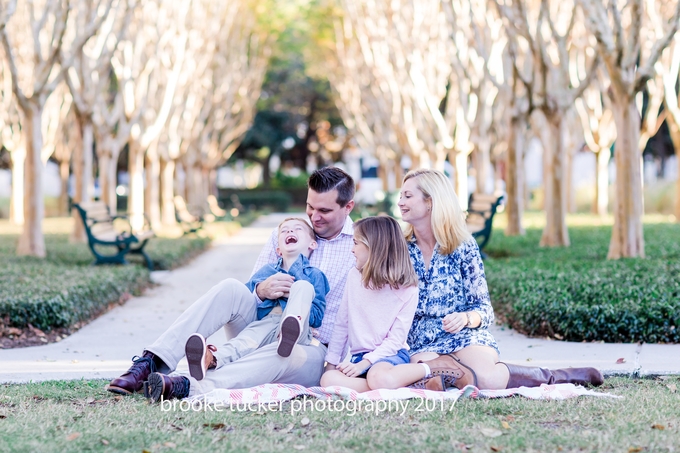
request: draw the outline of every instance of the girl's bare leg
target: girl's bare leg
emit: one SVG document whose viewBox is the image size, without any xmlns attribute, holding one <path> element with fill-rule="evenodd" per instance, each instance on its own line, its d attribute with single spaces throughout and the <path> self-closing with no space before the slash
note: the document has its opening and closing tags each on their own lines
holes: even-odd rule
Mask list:
<svg viewBox="0 0 680 453">
<path fill-rule="evenodd" d="M 410 363 L 395 366 L 386 362 L 378 362 L 369 369 L 366 380 L 370 389 L 394 389 L 407 386 L 425 377 L 425 369 L 422 365 Z"/>
<path fill-rule="evenodd" d="M 339 370 L 329 370 L 322 375 L 320 383 L 322 387 L 339 386 L 349 388 L 361 392 L 365 392 L 370 390 L 370 389 L 365 378 L 348 377 Z"/>
</svg>

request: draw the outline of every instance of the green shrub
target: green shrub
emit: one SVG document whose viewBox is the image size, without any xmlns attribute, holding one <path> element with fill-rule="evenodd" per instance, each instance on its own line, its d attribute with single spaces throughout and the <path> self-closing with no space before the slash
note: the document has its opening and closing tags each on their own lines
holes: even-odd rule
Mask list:
<svg viewBox="0 0 680 453">
<path fill-rule="evenodd" d="M 87 320 L 104 310 L 110 303 L 118 301 L 124 293 L 137 293 L 150 283 L 149 274 L 140 256 L 133 256 L 128 260 L 139 265 L 119 266 L 90 266 L 94 258 L 86 244 L 70 244 L 67 234 L 45 234 L 47 257 L 43 260 L 35 258 L 14 256 L 17 237 L 13 235 L 0 235 L 0 258 L 3 263 L 0 267 L 0 317 L 8 317 L 12 326 L 23 327 L 29 324 L 44 330 L 56 327 L 68 327 L 78 322 Z M 151 257 L 157 268 L 168 269 L 179 266 L 208 246 L 211 241 L 206 238 L 153 238 L 145 249 Z"/>
<path fill-rule="evenodd" d="M 266 190 L 256 189 L 235 191 L 237 190 L 226 190 L 220 189 L 220 202 L 225 206 L 225 210 L 234 207 L 238 207 L 236 201 L 232 195 L 236 195 L 241 206 L 247 211 L 268 209 L 279 212 L 287 212 L 293 201 L 293 196 L 287 192 L 282 190 Z"/>
<path fill-rule="evenodd" d="M 645 233 L 647 259 L 606 260 L 611 227 L 604 226 L 570 228 L 572 246 L 567 248 L 538 248 L 541 230 L 530 229 L 524 237 L 505 237 L 501 231 L 495 231 L 487 251 L 492 258 L 485 262 L 488 283 L 493 302 L 498 314 L 506 319 L 513 328 L 531 335 L 538 335 L 573 341 L 680 343 L 680 224 L 645 224 Z"/>
</svg>

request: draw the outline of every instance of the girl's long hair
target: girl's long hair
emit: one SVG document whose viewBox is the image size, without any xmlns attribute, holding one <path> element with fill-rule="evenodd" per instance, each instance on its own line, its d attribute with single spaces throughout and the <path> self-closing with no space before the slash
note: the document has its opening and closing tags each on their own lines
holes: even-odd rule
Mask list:
<svg viewBox="0 0 680 453">
<path fill-rule="evenodd" d="M 413 178 L 418 188 L 431 203 L 431 225 L 435 239 L 439 245 L 441 254 L 448 255 L 464 242 L 472 238 L 467 229 L 465 221 L 465 214 L 461 208 L 451 181 L 441 172 L 429 169 L 417 169 L 408 172 L 405 176 L 403 182 Z M 414 233 L 413 226 L 408 224 L 405 233 L 406 238 L 410 240 Z"/>
<path fill-rule="evenodd" d="M 400 227 L 396 219 L 386 216 L 364 218 L 354 223 L 354 239 L 364 244 L 368 249 L 368 259 L 361 272 L 363 285 L 369 289 L 379 289 L 387 285 L 395 289 L 417 285 L 417 278 L 410 259 L 407 245 Z"/>
</svg>

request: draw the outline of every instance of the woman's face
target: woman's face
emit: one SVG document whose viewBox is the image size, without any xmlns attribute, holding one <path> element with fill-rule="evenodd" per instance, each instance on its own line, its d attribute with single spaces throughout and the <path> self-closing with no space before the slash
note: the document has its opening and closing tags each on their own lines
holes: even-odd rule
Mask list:
<svg viewBox="0 0 680 453">
<path fill-rule="evenodd" d="M 369 250 L 367 246 L 362 242 L 354 238 L 354 244 L 352 250 L 352 252 L 356 259 L 356 268 L 361 271 L 365 265 L 368 260 L 369 256 Z"/>
<path fill-rule="evenodd" d="M 430 207 L 431 203 L 425 197 L 422 191 L 418 188 L 414 178 L 410 178 L 403 184 L 398 205 L 400 209 L 403 221 L 412 225 L 425 222 L 429 225 L 431 214 Z"/>
</svg>

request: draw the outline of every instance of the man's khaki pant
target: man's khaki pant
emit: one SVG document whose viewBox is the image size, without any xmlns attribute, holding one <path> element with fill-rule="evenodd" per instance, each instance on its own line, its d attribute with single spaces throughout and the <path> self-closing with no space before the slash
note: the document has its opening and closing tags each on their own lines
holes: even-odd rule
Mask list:
<svg viewBox="0 0 680 453">
<path fill-rule="evenodd" d="M 287 383 L 304 385 L 308 387 L 318 385 L 323 369 L 326 348 L 321 345 L 310 345 L 309 313 L 315 293 L 312 285 L 304 280 L 293 283 L 285 311 L 281 314 L 271 314 L 257 322 L 255 298 L 244 284 L 234 279 L 226 279 L 216 285 L 185 311 L 152 345 L 145 349 L 160 357 L 169 368 L 158 370 L 164 373 L 174 371 L 178 363 L 185 355 L 185 344 L 190 334 L 199 333 L 207 338 L 225 325 L 230 325 L 232 333 L 237 328 L 243 329 L 237 336 L 218 348 L 216 354 L 218 368 L 207 372 L 202 382 L 191 378 L 190 396 L 219 388 L 237 389 L 250 387 L 267 383 Z M 278 344 L 275 340 L 280 330 L 280 321 L 287 315 L 301 316 L 303 328 L 298 344 L 287 359 L 277 355 Z"/>
</svg>

